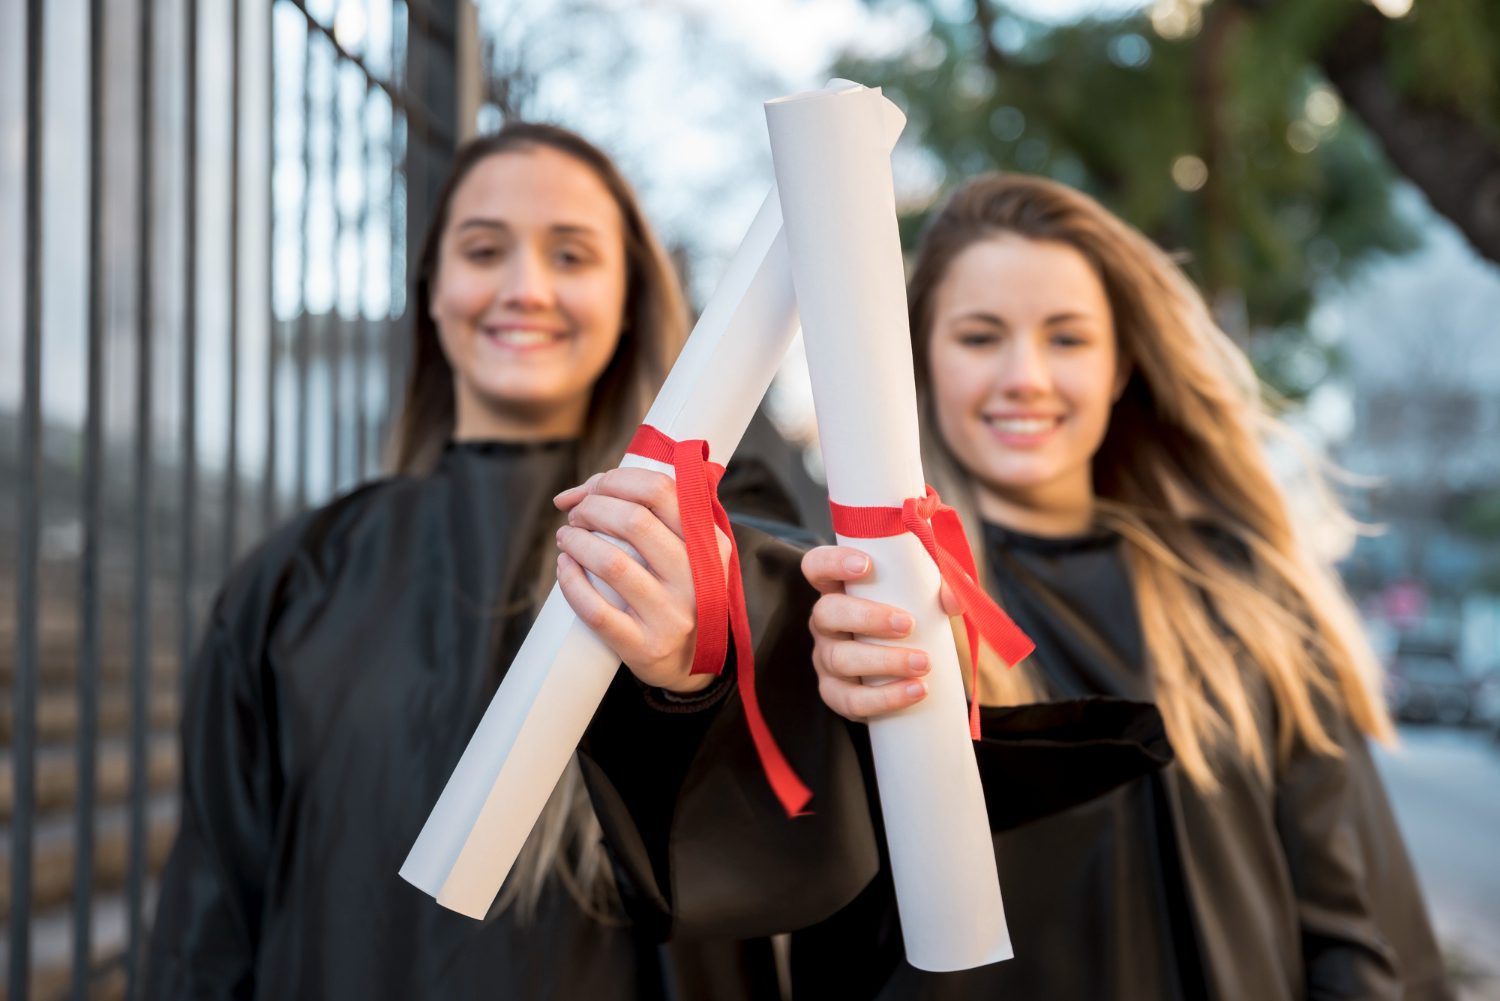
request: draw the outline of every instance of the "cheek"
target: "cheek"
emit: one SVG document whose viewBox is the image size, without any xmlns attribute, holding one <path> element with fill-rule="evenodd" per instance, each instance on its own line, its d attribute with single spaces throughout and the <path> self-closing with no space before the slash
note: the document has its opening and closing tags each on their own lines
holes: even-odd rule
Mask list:
<svg viewBox="0 0 1500 1001">
<path fill-rule="evenodd" d="M 975 364 L 962 354 L 935 347 L 931 353 L 929 366 L 933 406 L 941 435 L 951 448 L 961 449 L 960 442 L 966 432 L 966 422 L 974 409 L 989 393 L 989 372 L 984 366 Z"/>
<path fill-rule="evenodd" d="M 568 289 L 563 298 L 563 305 L 586 335 L 588 354 L 606 360 L 612 356 L 620 339 L 625 300 L 625 289 L 623 280 L 603 277 L 581 282 Z"/>
<path fill-rule="evenodd" d="M 1087 437 L 1090 451 L 1096 449 L 1103 439 L 1111 416 L 1114 401 L 1115 379 L 1114 367 L 1112 363 L 1082 366 L 1068 372 L 1064 378 L 1059 379 L 1059 386 L 1068 398 L 1074 413 L 1080 418 L 1079 423 Z"/>
<path fill-rule="evenodd" d="M 446 269 L 432 292 L 432 311 L 434 320 L 440 323 L 470 321 L 478 318 L 487 309 L 495 294 L 494 283 L 481 271 L 459 267 Z"/>
</svg>

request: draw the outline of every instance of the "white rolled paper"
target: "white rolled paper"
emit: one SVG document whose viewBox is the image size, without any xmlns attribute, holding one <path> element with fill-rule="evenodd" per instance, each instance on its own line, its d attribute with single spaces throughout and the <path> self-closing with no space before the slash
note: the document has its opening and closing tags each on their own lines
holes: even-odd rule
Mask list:
<svg viewBox="0 0 1500 1001">
<path fill-rule="evenodd" d="M 618 656 L 578 619 L 555 585 L 399 872 L 401 876 L 437 899 L 438 904 L 475 918 L 484 917 L 619 668 Z M 798 329 L 778 200 L 774 189 L 761 208 L 646 417 L 646 422 L 677 440 L 705 438 L 714 461 L 726 463 L 742 437 Z M 671 475 L 672 467 L 631 455 L 621 465 L 652 468 Z"/>
<path fill-rule="evenodd" d="M 897 226 L 889 152 L 904 118 L 875 88 L 798 94 L 766 103 L 766 113 L 830 496 L 843 505 L 896 507 L 924 493 L 903 264 Z M 939 604 L 940 574 L 917 538 L 904 535 L 885 539 L 842 539 L 872 557 L 873 574 L 848 592 L 911 611 L 917 624 L 907 644 L 925 650 L 931 658 L 927 698 L 909 709 L 877 718 L 869 726 L 907 960 L 928 971 L 959 971 L 1012 957 L 981 781 L 969 735 L 965 694 L 949 619 Z"/>
</svg>

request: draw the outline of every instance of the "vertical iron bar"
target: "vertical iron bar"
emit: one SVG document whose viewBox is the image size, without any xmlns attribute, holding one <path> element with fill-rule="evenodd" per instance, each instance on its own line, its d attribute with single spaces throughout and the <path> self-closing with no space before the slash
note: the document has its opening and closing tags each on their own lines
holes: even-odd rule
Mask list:
<svg viewBox="0 0 1500 1001">
<path fill-rule="evenodd" d="M 392 86 L 391 113 L 388 134 L 388 150 L 391 163 L 391 182 L 388 213 L 389 232 L 388 236 L 390 281 L 392 286 L 387 310 L 386 337 L 387 392 L 383 418 L 383 438 L 389 438 L 392 433 L 397 408 L 402 397 L 400 339 L 394 335 L 397 317 L 395 308 L 397 292 L 406 287 L 405 253 L 399 255 L 402 265 L 398 265 L 397 242 L 405 239 L 404 225 L 397 220 L 396 195 L 401 183 L 402 168 L 397 149 L 397 117 L 405 113 L 405 102 L 396 97 L 405 94 L 405 73 L 401 65 L 397 12 L 403 6 L 399 1 L 392 3 L 390 74 Z"/>
<path fill-rule="evenodd" d="M 355 358 L 355 405 L 357 418 L 356 461 L 357 478 L 362 480 L 372 474 L 369 461 L 370 451 L 370 425 L 369 374 L 371 322 L 368 315 L 366 295 L 369 278 L 368 258 L 369 244 L 371 155 L 369 137 L 369 118 L 370 100 L 375 88 L 372 80 L 366 75 L 366 85 L 360 101 L 359 127 L 360 135 L 360 207 L 358 228 L 357 287 L 355 328 L 358 346 Z"/>
<path fill-rule="evenodd" d="M 184 313 L 182 342 L 180 508 L 179 513 L 180 541 L 177 589 L 178 633 L 178 665 L 181 678 L 185 681 L 195 636 L 194 598 L 197 508 L 197 310 L 198 78 L 198 0 L 184 0 L 185 65 L 184 70 L 184 220 L 183 305 Z"/>
<path fill-rule="evenodd" d="M 16 672 L 13 696 L 14 728 L 14 798 L 11 840 L 9 973 L 8 996 L 18 1001 L 28 998 L 30 966 L 31 877 L 33 844 L 32 830 L 35 790 L 36 696 L 39 670 L 37 638 L 41 469 L 41 308 L 43 51 L 43 0 L 28 0 L 26 29 L 27 73 L 25 103 L 26 165 L 23 385 L 17 584 Z"/>
<path fill-rule="evenodd" d="M 340 368 L 342 360 L 341 342 L 342 304 L 342 260 L 344 236 L 344 216 L 341 191 L 342 143 L 342 65 L 336 51 L 332 59 L 332 76 L 328 99 L 328 114 L 330 145 L 331 200 L 334 214 L 331 290 L 331 304 L 324 329 L 324 343 L 321 347 L 325 359 L 330 410 L 330 453 L 331 483 L 330 496 L 337 492 L 341 484 L 342 432 L 341 396 L 342 382 Z"/>
<path fill-rule="evenodd" d="M 126 888 L 128 929 L 126 962 L 127 998 L 140 997 L 141 952 L 144 934 L 144 885 L 145 803 L 147 790 L 145 733 L 149 718 L 147 693 L 151 666 L 151 599 L 153 426 L 153 369 L 154 277 L 150 264 L 154 258 L 154 155 L 156 121 L 154 76 L 155 68 L 153 0 L 140 0 L 140 124 L 138 158 L 138 339 L 133 543 L 132 648 L 130 685 L 129 830 L 129 859 Z"/>
<path fill-rule="evenodd" d="M 239 255 L 240 225 L 240 97 L 241 83 L 240 0 L 229 0 L 230 42 L 230 142 L 229 207 L 227 364 L 228 368 L 227 424 L 228 434 L 224 483 L 225 487 L 220 564 L 221 572 L 226 572 L 236 556 L 239 512 L 239 301 L 240 279 Z"/>
<path fill-rule="evenodd" d="M 266 267 L 270 294 L 266 303 L 267 315 L 266 416 L 266 446 L 262 488 L 262 532 L 269 531 L 277 521 L 277 477 L 278 391 L 277 380 L 280 361 L 279 326 L 276 315 L 274 294 L 277 252 L 276 174 L 280 144 L 277 115 L 278 92 L 275 55 L 276 47 L 276 2 L 266 4 L 266 32 L 267 113 L 264 125 L 268 139 L 268 177 Z"/>
<path fill-rule="evenodd" d="M 315 32 L 310 25 L 306 32 L 303 79 L 303 140 L 302 161 L 304 182 L 301 209 L 301 290 L 298 314 L 295 325 L 295 356 L 297 388 L 296 449 L 297 459 L 295 481 L 296 510 L 300 512 L 306 508 L 308 499 L 310 363 L 309 341 L 311 330 L 308 299 L 310 269 L 310 211 L 312 180 L 311 118 L 312 114 L 311 81 Z"/>
<path fill-rule="evenodd" d="M 106 315 L 102 221 L 104 210 L 102 194 L 104 126 L 104 0 L 90 0 L 88 29 L 89 149 L 88 208 L 88 322 L 86 418 L 83 476 L 84 533 L 80 581 L 80 640 L 77 683 L 78 725 L 75 740 L 77 781 L 72 928 L 73 933 L 72 998 L 76 1001 L 87 1001 L 92 957 L 92 902 L 96 775 L 101 600 L 98 586 L 102 519 L 104 332 Z"/>
</svg>

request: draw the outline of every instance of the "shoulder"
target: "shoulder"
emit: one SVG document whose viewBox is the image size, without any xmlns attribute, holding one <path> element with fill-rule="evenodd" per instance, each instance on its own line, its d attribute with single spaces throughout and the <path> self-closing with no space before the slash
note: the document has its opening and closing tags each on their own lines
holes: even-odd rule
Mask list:
<svg viewBox="0 0 1500 1001">
<path fill-rule="evenodd" d="M 391 504 L 401 505 L 406 497 L 414 496 L 421 481 L 410 477 L 385 477 L 359 486 L 324 505 L 297 515 L 272 531 L 243 556 L 226 577 L 216 600 L 210 625 L 241 628 L 268 624 L 277 611 L 320 587 L 332 567 L 338 566 L 372 514 Z"/>
</svg>

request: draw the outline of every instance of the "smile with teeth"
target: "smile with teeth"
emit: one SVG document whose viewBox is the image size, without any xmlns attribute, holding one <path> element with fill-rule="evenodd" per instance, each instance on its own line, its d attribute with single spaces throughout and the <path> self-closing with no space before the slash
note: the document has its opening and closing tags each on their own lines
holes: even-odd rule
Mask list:
<svg viewBox="0 0 1500 1001">
<path fill-rule="evenodd" d="M 1014 435 L 1030 435 L 1041 434 L 1054 428 L 1062 421 L 1061 417 L 987 417 L 983 418 L 987 425 L 1000 433 Z"/>
<path fill-rule="evenodd" d="M 548 330 L 532 328 L 487 328 L 483 330 L 484 336 L 502 346 L 519 349 L 542 347 L 566 339 L 566 334 Z"/>
</svg>

